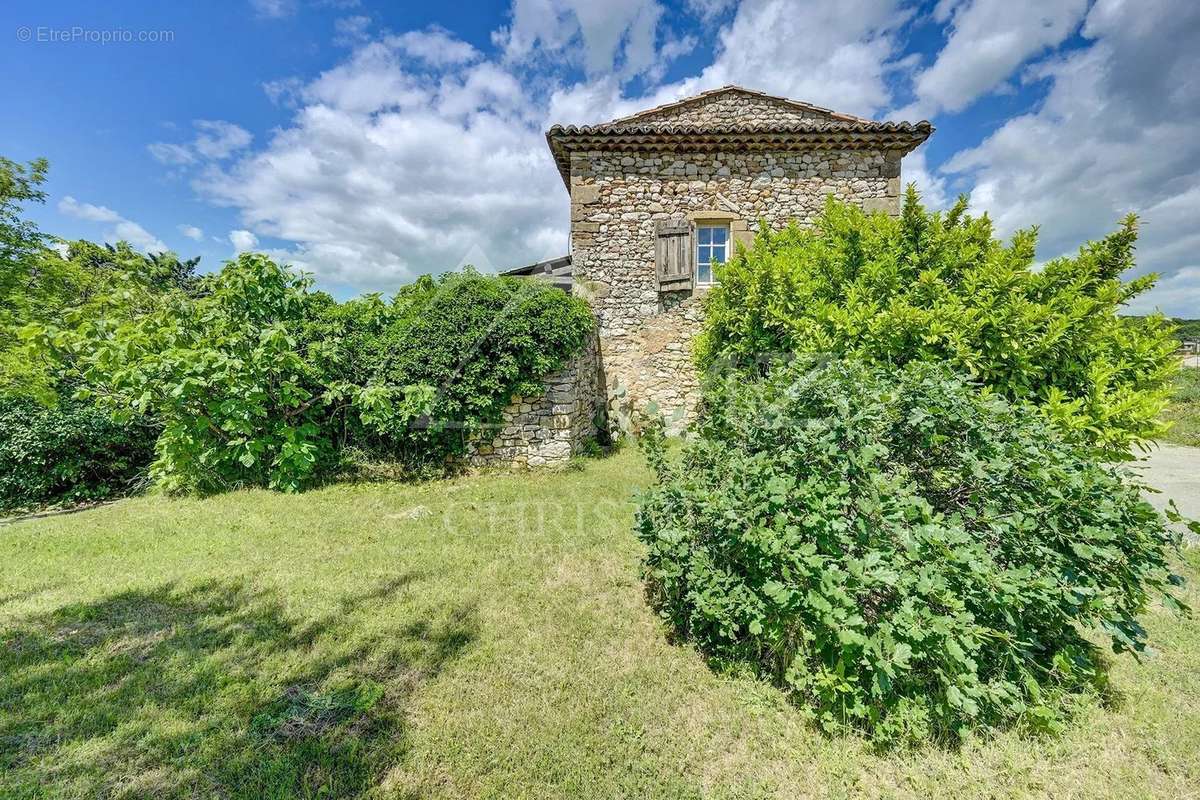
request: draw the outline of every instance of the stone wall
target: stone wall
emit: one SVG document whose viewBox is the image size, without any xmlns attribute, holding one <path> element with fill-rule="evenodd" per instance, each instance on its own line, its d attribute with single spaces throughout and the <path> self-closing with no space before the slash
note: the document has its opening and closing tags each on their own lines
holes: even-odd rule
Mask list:
<svg viewBox="0 0 1200 800">
<path fill-rule="evenodd" d="M 505 410 L 500 423 L 487 431 L 470 447 L 466 460 L 474 466 L 540 467 L 562 464 L 581 449 L 585 442 L 597 434 L 596 420 L 604 402 L 599 386 L 598 343 L 593 335 L 578 355 L 565 368 L 545 377 L 545 393 L 536 397 L 515 398 Z"/>
<path fill-rule="evenodd" d="M 698 382 L 692 363 L 691 343 L 703 320 L 702 289 L 660 293 L 654 263 L 655 220 L 683 218 L 729 222 L 734 240 L 749 244 L 761 218 L 774 228 L 784 228 L 791 219 L 808 224 L 819 214 L 827 195 L 862 203 L 865 208 L 897 214 L 900 206 L 900 153 L 871 150 L 793 150 L 702 153 L 639 152 L 583 152 L 571 154 L 571 244 L 576 291 L 589 300 L 598 318 L 601 367 L 609 394 L 623 386 L 635 408 L 654 401 L 666 415 L 681 407 L 690 417 L 698 398 Z"/>
<path fill-rule="evenodd" d="M 692 100 L 685 105 L 652 110 L 635 115 L 628 122 L 639 124 L 662 122 L 673 124 L 705 126 L 735 124 L 793 124 L 803 122 L 824 122 L 833 119 L 830 113 L 815 107 L 809 109 L 797 104 L 787 103 L 771 98 L 740 92 L 724 92 Z"/>
</svg>

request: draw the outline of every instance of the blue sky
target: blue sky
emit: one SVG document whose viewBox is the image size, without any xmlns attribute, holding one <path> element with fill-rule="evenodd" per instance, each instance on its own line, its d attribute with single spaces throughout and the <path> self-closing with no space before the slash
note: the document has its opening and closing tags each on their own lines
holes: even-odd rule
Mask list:
<svg viewBox="0 0 1200 800">
<path fill-rule="evenodd" d="M 1041 224 L 1040 258 L 1052 258 L 1110 230 L 1125 211 L 1138 211 L 1144 222 L 1138 272 L 1159 271 L 1161 285 L 1135 308 L 1200 318 L 1200 136 L 1200 4 L 1185 0 L 983 0 L 810 2 L 702 0 L 532 0 L 406 4 L 345 0 L 232 0 L 221 3 L 7 3 L 0 11 L 0 68 L 6 78 L 0 154 L 22 161 L 45 155 L 52 163 L 48 203 L 31 211 L 43 229 L 66 238 L 127 239 L 142 249 L 170 248 L 213 269 L 240 249 L 262 249 L 313 272 L 320 285 L 342 296 L 365 290 L 392 290 L 416 275 L 470 264 L 497 269 L 566 252 L 567 199 L 541 136 L 549 124 L 600 121 L 732 82 L 875 118 L 931 118 L 938 129 L 928 144 L 905 160 L 905 180 L 915 180 L 929 203 L 942 206 L 963 191 L 1007 233 L 1030 224 Z"/>
</svg>

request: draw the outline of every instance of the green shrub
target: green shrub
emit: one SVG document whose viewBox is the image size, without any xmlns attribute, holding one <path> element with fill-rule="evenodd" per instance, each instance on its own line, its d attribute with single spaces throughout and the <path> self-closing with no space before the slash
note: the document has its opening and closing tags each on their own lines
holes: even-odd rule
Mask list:
<svg viewBox="0 0 1200 800">
<path fill-rule="evenodd" d="M 663 453 L 661 434 L 646 437 L 659 482 L 641 497 L 636 530 L 647 547 L 646 579 L 664 618 L 718 661 L 746 662 L 778 682 L 828 729 L 859 728 L 886 742 L 957 736 L 965 727 L 1020 722 L 1047 729 L 1061 724 L 1073 692 L 1104 686 L 1105 660 L 1087 638 L 1090 629 L 1102 629 L 1115 651 L 1142 652 L 1146 636 L 1136 618 L 1153 599 L 1179 608 L 1169 591 L 1168 551 L 1180 542 L 1119 468 L 1096 460 L 1091 449 L 1072 444 L 1035 409 L 966 383 L 942 366 L 913 362 L 899 369 L 840 360 L 818 367 L 802 359 L 753 382 L 730 376 L 710 387 L 703 418 L 676 464 Z"/>
<path fill-rule="evenodd" d="M 51 409 L 29 398 L 0 398 L 0 509 L 7 511 L 106 499 L 126 493 L 146 475 L 152 456 L 156 430 L 138 425 L 123 425 L 113 422 L 107 414 L 87 404 L 66 400 Z"/>
<path fill-rule="evenodd" d="M 1119 276 L 1132 266 L 1137 227 L 1132 216 L 1110 237 L 1083 246 L 1076 257 L 1055 258 L 1035 268 L 1036 229 L 1018 232 L 1007 247 L 994 238 L 989 218 L 967 216 L 965 198 L 946 214 L 925 212 L 911 187 L 899 220 L 830 200 L 814 228 L 761 233 L 752 250 L 739 253 L 720 273 L 720 284 L 708 295 L 706 327 L 698 345 L 698 357 L 705 367 L 725 360 L 754 365 L 773 353 L 852 354 L 879 363 L 944 362 L 1011 399 L 1035 402 L 1063 427 L 1115 457 L 1126 457 L 1131 444 L 1155 436 L 1176 362 L 1170 324 L 1159 315 L 1132 321 L 1116 316 L 1121 306 L 1154 285 L 1153 274 L 1124 283 Z"/>
<path fill-rule="evenodd" d="M 412 457 L 439 460 L 463 451 L 466 441 L 484 425 L 498 422 L 505 407 L 514 396 L 541 395 L 545 375 L 562 367 L 582 346 L 595 325 L 587 303 L 541 282 L 489 277 L 468 270 L 436 279 L 424 278 L 395 298 L 395 319 L 380 333 L 370 332 L 370 341 L 378 354 L 368 384 L 408 389 L 410 400 L 416 387 L 425 387 L 426 412 L 415 427 L 406 419 L 380 419 L 374 426 L 375 435 L 398 445 Z"/>
<path fill-rule="evenodd" d="M 158 484 L 169 491 L 193 490 L 207 492 L 258 484 L 291 491 L 311 482 L 330 453 L 329 439 L 322 427 L 321 388 L 295 339 L 305 320 L 307 281 L 261 255 L 245 254 L 205 281 L 198 297 L 178 289 L 162 294 L 132 280 L 94 303 L 92 314 L 78 317 L 74 328 L 43 330 L 33 338 L 79 372 L 82 398 L 93 398 L 120 420 L 143 416 L 162 423 L 152 474 Z"/>
<path fill-rule="evenodd" d="M 243 486 L 264 486 L 293 492 L 329 475 L 343 450 L 442 466 L 483 423 L 494 422 L 515 394 L 541 392 L 544 374 L 558 368 L 581 347 L 593 324 L 587 304 L 545 284 L 487 277 L 472 272 L 419 280 L 388 304 L 374 294 L 339 305 L 325 294 L 309 292 L 310 281 L 260 254 L 244 254 L 198 284 L 164 291 L 141 281 L 125 281 L 95 300 L 66 327 L 32 326 L 27 336 L 85 387 L 78 396 L 95 399 L 121 419 L 142 415 L 162 422 L 152 476 L 165 490 L 213 492 Z"/>
</svg>

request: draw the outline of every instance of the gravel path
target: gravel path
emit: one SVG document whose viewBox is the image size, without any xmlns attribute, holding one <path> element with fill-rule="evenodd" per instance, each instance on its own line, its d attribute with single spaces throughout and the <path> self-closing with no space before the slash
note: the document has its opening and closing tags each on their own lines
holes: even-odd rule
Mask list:
<svg viewBox="0 0 1200 800">
<path fill-rule="evenodd" d="M 1169 499 L 1173 499 L 1182 514 L 1200 521 L 1200 448 L 1163 444 L 1153 450 L 1138 467 L 1142 472 L 1147 483 L 1160 490 L 1161 494 L 1151 494 L 1147 497 L 1151 503 L 1161 509 L 1165 508 Z"/>
</svg>

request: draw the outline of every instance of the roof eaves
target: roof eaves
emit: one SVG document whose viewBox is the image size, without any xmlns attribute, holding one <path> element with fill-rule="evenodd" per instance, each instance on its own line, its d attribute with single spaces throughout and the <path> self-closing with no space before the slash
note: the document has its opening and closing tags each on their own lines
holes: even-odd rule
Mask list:
<svg viewBox="0 0 1200 800">
<path fill-rule="evenodd" d="M 929 121 L 909 122 L 881 122 L 863 120 L 852 122 L 808 122 L 765 126 L 760 124 L 706 126 L 688 125 L 639 125 L 614 122 L 588 126 L 554 125 L 546 133 L 547 142 L 566 187 L 570 191 L 570 142 L 597 148 L 615 147 L 625 150 L 657 150 L 691 146 L 708 150 L 723 145 L 752 145 L 818 147 L 846 146 L 860 148 L 875 145 L 909 152 L 927 139 L 935 129 Z"/>
</svg>

